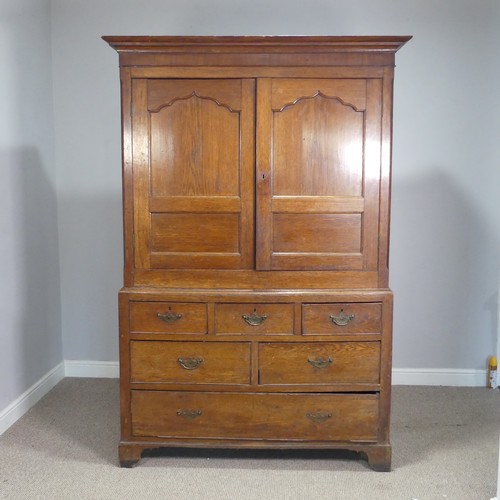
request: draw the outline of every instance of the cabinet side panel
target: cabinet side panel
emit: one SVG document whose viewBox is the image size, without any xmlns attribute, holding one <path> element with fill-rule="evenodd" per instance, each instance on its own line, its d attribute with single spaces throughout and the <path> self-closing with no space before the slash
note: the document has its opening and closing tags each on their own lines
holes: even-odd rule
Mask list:
<svg viewBox="0 0 500 500">
<path fill-rule="evenodd" d="M 130 68 L 121 68 L 120 72 L 121 88 L 121 110 L 122 132 L 122 188 L 123 220 L 124 262 L 124 282 L 125 286 L 129 286 L 133 284 L 134 280 L 134 255 L 133 232 L 134 218 L 133 211 L 133 182 L 132 159 L 132 134 L 131 111 L 131 85 Z"/>
<path fill-rule="evenodd" d="M 377 270 L 378 266 L 379 224 L 380 183 L 381 169 L 381 152 L 380 143 L 381 137 L 382 81 L 378 79 L 368 79 L 367 84 L 367 108 L 365 126 L 364 167 L 364 191 L 365 209 L 363 221 L 363 243 L 364 269 Z"/>
<path fill-rule="evenodd" d="M 129 372 L 130 372 L 129 318 L 129 295 L 121 291 L 118 297 L 119 301 L 119 345 L 120 367 L 120 410 L 121 440 L 123 441 L 128 439 L 132 436 L 131 420 Z"/>
<path fill-rule="evenodd" d="M 383 335 L 381 355 L 381 369 L 380 380 L 381 384 L 380 401 L 379 441 L 389 443 L 390 429 L 391 393 L 392 359 L 392 336 L 393 314 L 393 297 L 391 293 L 385 295 L 383 302 L 383 315 L 382 319 L 383 325 Z"/>
<path fill-rule="evenodd" d="M 383 97 L 381 151 L 381 171 L 380 194 L 379 253 L 379 287 L 388 287 L 388 282 L 389 241 L 390 233 L 390 218 L 392 154 L 392 124 L 393 102 L 393 86 L 394 72 L 393 68 L 384 68 L 383 91 Z"/>
</svg>

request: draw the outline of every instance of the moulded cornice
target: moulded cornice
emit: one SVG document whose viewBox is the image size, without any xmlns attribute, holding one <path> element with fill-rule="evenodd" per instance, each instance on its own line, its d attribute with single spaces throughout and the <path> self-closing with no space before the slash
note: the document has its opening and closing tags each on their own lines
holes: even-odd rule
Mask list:
<svg viewBox="0 0 500 500">
<path fill-rule="evenodd" d="M 102 38 L 112 47 L 119 52 L 139 51 L 148 52 L 173 52 L 177 53 L 190 52 L 194 49 L 198 52 L 224 53 L 236 51 L 241 52 L 266 52 L 270 53 L 281 52 L 313 52 L 317 53 L 328 52 L 370 52 L 374 51 L 395 52 L 409 40 L 412 36 L 103 36 Z"/>
</svg>

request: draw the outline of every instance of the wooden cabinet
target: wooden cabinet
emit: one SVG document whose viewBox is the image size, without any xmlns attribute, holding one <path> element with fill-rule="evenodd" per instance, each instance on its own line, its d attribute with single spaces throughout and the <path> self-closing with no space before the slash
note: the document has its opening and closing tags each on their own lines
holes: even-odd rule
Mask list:
<svg viewBox="0 0 500 500">
<path fill-rule="evenodd" d="M 395 53 L 410 37 L 103 37 L 119 53 L 122 103 L 125 269 L 120 297 L 121 437 L 119 453 L 122 466 L 133 466 L 145 449 L 163 447 L 302 448 L 348 449 L 364 453 L 373 469 L 390 470 L 391 453 L 389 434 L 392 327 L 392 294 L 387 285 L 391 151 L 392 89 Z"/>
</svg>

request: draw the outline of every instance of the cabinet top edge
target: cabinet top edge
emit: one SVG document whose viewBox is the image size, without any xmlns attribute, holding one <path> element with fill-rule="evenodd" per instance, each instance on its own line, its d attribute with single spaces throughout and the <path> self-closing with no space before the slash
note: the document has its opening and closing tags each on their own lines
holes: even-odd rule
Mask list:
<svg viewBox="0 0 500 500">
<path fill-rule="evenodd" d="M 272 52 L 395 52 L 413 37 L 409 36 L 103 36 L 102 39 L 118 52 L 175 52 L 188 53 L 192 51 L 213 53 L 229 51 L 254 52 L 263 53 Z"/>
</svg>

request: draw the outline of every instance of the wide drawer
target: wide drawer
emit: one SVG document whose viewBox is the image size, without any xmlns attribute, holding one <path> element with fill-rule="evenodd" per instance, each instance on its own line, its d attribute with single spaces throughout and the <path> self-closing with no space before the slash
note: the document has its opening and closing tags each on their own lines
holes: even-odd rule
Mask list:
<svg viewBox="0 0 500 500">
<path fill-rule="evenodd" d="M 200 303 L 179 303 L 157 302 L 130 302 L 130 331 L 134 333 L 191 333 L 202 334 L 207 332 L 207 308 L 206 304 Z"/>
<path fill-rule="evenodd" d="M 215 309 L 215 330 L 216 334 L 293 334 L 294 308 L 293 304 L 237 304 L 231 303 L 229 304 L 216 304 Z"/>
<path fill-rule="evenodd" d="M 380 342 L 326 342 L 324 343 L 265 343 L 259 345 L 259 384 L 378 384 L 380 367 Z"/>
<path fill-rule="evenodd" d="M 250 343 L 223 343 L 143 341 L 130 341 L 130 364 L 131 382 L 195 383 L 207 383 L 248 384 L 250 380 Z"/>
<path fill-rule="evenodd" d="M 145 391 L 132 391 L 131 398 L 132 420 L 132 431 L 134 436 L 259 439 L 278 440 L 306 440 L 375 441 L 377 437 L 378 415 L 378 396 L 372 394 L 356 395 L 284 394 L 208 393 Z"/>
<path fill-rule="evenodd" d="M 302 309 L 302 334 L 309 335 L 325 334 L 329 335 L 357 333 L 380 333 L 382 330 L 382 305 L 379 303 L 333 303 L 329 304 L 303 304 Z"/>
</svg>

